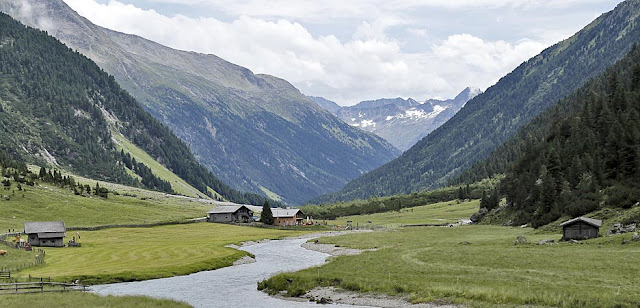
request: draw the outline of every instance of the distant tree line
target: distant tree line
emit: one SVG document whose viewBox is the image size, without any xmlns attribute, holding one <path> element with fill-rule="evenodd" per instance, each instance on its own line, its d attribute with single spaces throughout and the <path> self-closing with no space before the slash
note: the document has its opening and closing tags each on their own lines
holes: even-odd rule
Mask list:
<svg viewBox="0 0 640 308">
<path fill-rule="evenodd" d="M 357 200 L 346 202 L 341 202 L 328 205 L 306 205 L 301 208 L 306 215 L 315 217 L 313 219 L 334 219 L 338 217 L 378 213 L 392 211 L 398 211 L 402 209 L 459 199 L 480 199 L 487 190 L 493 190 L 498 180 L 494 179 L 457 187 L 453 186 L 435 190 L 405 195 L 397 195 L 386 197 L 376 197 L 365 200 Z"/>
<path fill-rule="evenodd" d="M 136 161 L 136 159 L 131 157 L 130 153 L 124 153 L 124 150 L 121 150 L 120 154 L 120 158 L 124 165 L 135 173 L 141 177 L 141 183 L 146 187 L 150 189 L 169 193 L 173 194 L 174 192 L 170 183 L 154 175 L 151 169 L 141 162 Z"/>
<path fill-rule="evenodd" d="M 31 186 L 35 186 L 37 181 L 44 183 L 49 183 L 62 188 L 70 189 L 74 194 L 88 196 L 92 194 L 99 197 L 108 198 L 109 189 L 100 186 L 97 182 L 93 189 L 88 185 L 77 182 L 74 177 L 70 176 L 64 175 L 58 170 L 54 169 L 47 170 L 45 167 L 41 167 L 38 174 L 34 174 L 24 163 L 14 160 L 6 153 L 0 150 L 0 168 L 2 176 L 2 184 L 5 189 L 10 189 L 12 185 L 12 181 L 16 183 L 16 190 L 21 191 L 27 189 L 22 185 Z"/>
</svg>

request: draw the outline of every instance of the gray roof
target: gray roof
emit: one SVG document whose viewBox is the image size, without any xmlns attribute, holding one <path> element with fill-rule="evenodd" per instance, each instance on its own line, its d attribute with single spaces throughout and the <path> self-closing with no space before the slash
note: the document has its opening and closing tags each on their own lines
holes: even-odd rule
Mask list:
<svg viewBox="0 0 640 308">
<path fill-rule="evenodd" d="M 564 226 L 572 224 L 576 222 L 581 221 L 598 228 L 602 225 L 602 220 L 595 219 L 583 217 L 578 217 L 573 219 L 572 219 L 560 224 L 560 226 Z"/>
<path fill-rule="evenodd" d="M 234 213 L 240 209 L 244 207 L 246 208 L 246 206 L 242 205 L 234 204 L 236 205 L 220 205 L 213 208 L 209 211 L 206 213 L 211 214 L 219 214 Z"/>
<path fill-rule="evenodd" d="M 63 221 L 55 221 L 51 222 L 24 222 L 24 230 L 26 234 L 41 233 L 62 233 L 67 232 Z"/>
<path fill-rule="evenodd" d="M 303 215 L 305 214 L 299 209 L 289 209 L 275 208 L 271 208 L 272 214 L 274 218 L 278 218 L 295 217 L 299 211 Z"/>
<path fill-rule="evenodd" d="M 61 238 L 65 237 L 65 232 L 51 232 L 47 233 L 38 233 L 38 238 Z"/>
</svg>

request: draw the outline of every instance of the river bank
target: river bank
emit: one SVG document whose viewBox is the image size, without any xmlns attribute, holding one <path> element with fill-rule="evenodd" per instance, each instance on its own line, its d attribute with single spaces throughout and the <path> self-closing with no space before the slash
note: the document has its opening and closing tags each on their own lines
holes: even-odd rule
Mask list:
<svg viewBox="0 0 640 308">
<path fill-rule="evenodd" d="M 461 306 L 444 303 L 427 303 L 411 304 L 407 296 L 392 296 L 383 294 L 361 293 L 333 287 L 317 287 L 298 297 L 288 297 L 280 294 L 273 296 L 287 301 L 301 302 L 308 301 L 327 304 L 339 304 L 386 308 L 456 308 Z M 301 247 L 310 250 L 328 254 L 334 257 L 341 256 L 354 256 L 369 251 L 377 251 L 377 248 L 361 249 L 339 247 L 333 244 L 324 244 L 320 243 L 316 241 L 302 243 Z M 350 232 L 341 232 L 337 233 L 325 233 L 324 236 L 334 236 L 346 234 Z M 309 238 L 316 238 L 319 234 L 311 234 L 316 236 Z M 327 261 L 331 260 L 333 258 L 328 258 Z"/>
<path fill-rule="evenodd" d="M 294 302 L 270 296 L 263 292 L 258 291 L 256 287 L 258 282 L 280 273 L 296 271 L 306 268 L 323 264 L 329 255 L 300 247 L 308 238 L 266 241 L 259 244 L 253 243 L 239 249 L 254 256 L 256 262 L 195 273 L 188 275 L 134 282 L 92 286 L 90 291 L 102 295 L 142 295 L 157 298 L 167 298 L 188 303 L 197 308 L 214 307 L 262 307 L 292 308 L 302 307 L 315 308 L 322 307 L 314 302 Z M 359 306 L 345 306 L 355 308 Z"/>
</svg>

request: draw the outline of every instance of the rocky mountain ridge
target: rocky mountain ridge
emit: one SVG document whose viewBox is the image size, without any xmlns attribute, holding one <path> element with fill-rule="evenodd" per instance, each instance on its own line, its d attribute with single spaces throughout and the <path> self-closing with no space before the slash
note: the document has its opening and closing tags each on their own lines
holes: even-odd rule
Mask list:
<svg viewBox="0 0 640 308">
<path fill-rule="evenodd" d="M 402 151 L 407 150 L 458 112 L 468 101 L 482 92 L 481 90 L 468 87 L 454 98 L 445 100 L 435 99 L 430 99 L 420 102 L 410 98 L 381 99 L 361 102 L 353 106 L 340 106 L 336 103 L 320 97 L 309 97 L 317 104 L 331 112 L 350 125 L 375 134 L 383 138 Z"/>
</svg>

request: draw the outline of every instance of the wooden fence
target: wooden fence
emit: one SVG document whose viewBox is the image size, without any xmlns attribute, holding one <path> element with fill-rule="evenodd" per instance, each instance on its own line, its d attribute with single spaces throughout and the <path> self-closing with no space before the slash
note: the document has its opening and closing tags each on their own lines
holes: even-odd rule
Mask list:
<svg viewBox="0 0 640 308">
<path fill-rule="evenodd" d="M 33 248 L 33 252 L 37 255 L 33 262 L 25 263 L 11 267 L 5 266 L 0 266 L 0 273 L 5 272 L 9 272 L 9 274 L 0 274 L 0 278 L 11 278 L 10 275 L 11 272 L 18 271 L 31 267 L 38 265 L 45 264 L 45 258 L 46 252 L 39 248 Z M 6 240 L 7 237 L 15 237 L 17 233 L 7 233 L 0 235 L 0 242 L 12 248 L 19 249 L 24 249 L 24 247 L 18 246 L 18 247 L 12 242 Z"/>
<path fill-rule="evenodd" d="M 40 281 L 42 282 L 24 282 L 8 283 L 0 284 L 0 295 L 9 294 L 38 293 L 51 292 L 83 291 L 87 291 L 87 287 L 83 285 Z"/>
</svg>

